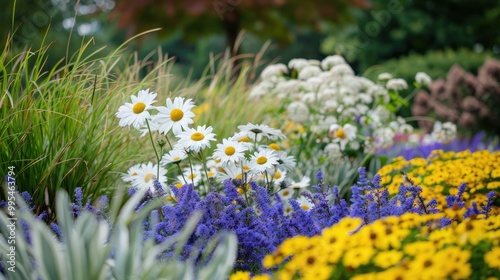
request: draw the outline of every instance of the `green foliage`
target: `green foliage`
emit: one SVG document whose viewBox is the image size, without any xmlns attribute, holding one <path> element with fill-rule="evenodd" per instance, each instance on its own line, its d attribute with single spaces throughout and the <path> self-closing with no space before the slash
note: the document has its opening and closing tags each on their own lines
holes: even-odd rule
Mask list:
<svg viewBox="0 0 500 280">
<path fill-rule="evenodd" d="M 69 199 L 65 191 L 59 191 L 56 200 L 58 216 L 58 224 L 61 229 L 63 238 L 60 242 L 45 223 L 37 219 L 28 211 L 21 210 L 25 205 L 16 210 L 17 222 L 24 220 L 30 228 L 31 246 L 27 241 L 26 236 L 21 236 L 21 231 L 17 231 L 15 249 L 16 257 L 15 272 L 7 271 L 8 279 L 159 279 L 224 279 L 231 269 L 236 255 L 237 241 L 233 234 L 220 234 L 211 240 L 215 244 L 204 257 L 211 254 L 211 260 L 206 260 L 206 265 L 196 269 L 193 258 L 182 262 L 179 257 L 180 250 L 176 250 L 174 255 L 165 262 L 157 257 L 167 250 L 181 249 L 193 231 L 201 217 L 200 213 L 191 217 L 180 234 L 159 245 L 152 240 L 143 241 L 143 228 L 142 221 L 149 212 L 160 204 L 156 201 L 149 203 L 138 212 L 134 211 L 147 190 L 145 188 L 129 199 L 119 212 L 111 212 L 109 221 L 99 220 L 91 213 L 85 212 L 77 218 L 73 219 L 68 208 Z M 0 211 L 1 229 L 5 236 L 9 236 L 9 230 L 6 225 L 10 222 L 6 214 Z M 3 252 L 10 252 L 10 246 L 5 238 L 0 238 L 0 247 Z M 118 209 L 115 204 L 110 209 Z M 23 201 L 19 196 L 16 202 Z M 5 262 L 6 255 L 1 254 Z"/>
<path fill-rule="evenodd" d="M 367 68 L 363 75 L 368 78 L 372 79 L 376 79 L 379 74 L 384 72 L 393 73 L 398 77 L 410 81 L 415 80 L 415 68 L 419 71 L 427 73 L 433 80 L 440 78 L 446 78 L 449 69 L 455 64 L 459 65 L 468 72 L 477 73 L 477 69 L 482 65 L 487 58 L 496 56 L 492 52 L 486 51 L 480 53 L 464 48 L 457 50 L 450 49 L 430 51 L 423 55 L 412 53 L 407 56 L 401 58 L 388 60 L 380 64 Z"/>
<path fill-rule="evenodd" d="M 370 79 L 376 79 L 379 74 L 384 73 L 394 73 L 394 75 L 407 81 L 415 81 L 415 68 L 419 71 L 427 73 L 433 80 L 440 78 L 446 78 L 448 71 L 454 64 L 458 64 L 468 72 L 477 73 L 477 69 L 489 58 L 495 56 L 491 51 L 484 51 L 480 53 L 464 48 L 456 50 L 451 49 L 430 51 L 422 55 L 416 53 L 412 53 L 407 56 L 388 60 L 377 65 L 372 66 L 366 69 L 363 75 Z M 405 106 L 400 109 L 400 114 L 405 117 L 411 117 L 410 106 Z M 410 89 L 400 92 L 401 96 L 406 97 L 411 93 L 412 86 L 410 82 Z M 413 102 L 412 97 L 409 102 Z"/>
<path fill-rule="evenodd" d="M 332 26 L 329 37 L 323 43 L 322 50 L 326 53 L 338 53 L 346 57 L 350 62 L 359 64 L 359 70 L 363 71 L 372 65 L 378 64 L 386 60 L 401 57 L 413 52 L 423 54 L 431 50 L 458 49 L 463 47 L 471 49 L 476 46 L 488 51 L 496 50 L 500 45 L 500 30 L 497 25 L 500 18 L 500 9 L 496 2 L 487 0 L 471 1 L 463 0 L 429 1 L 415 1 L 405 0 L 395 1 L 373 0 L 373 9 L 356 13 L 357 24 L 346 27 Z"/>
<path fill-rule="evenodd" d="M 160 55 L 154 64 L 121 55 L 120 48 L 106 56 L 100 56 L 100 52 L 88 52 L 87 47 L 93 41 L 89 41 L 69 59 L 67 64 L 60 63 L 47 71 L 43 71 L 47 58 L 48 45 L 38 49 L 28 49 L 19 53 L 12 52 L 8 43 L 0 56 L 0 120 L 3 124 L 0 129 L 0 170 L 7 172 L 7 166 L 14 166 L 16 171 L 16 184 L 20 191 L 27 191 L 32 194 L 38 213 L 45 209 L 54 210 L 54 198 L 58 189 L 64 189 L 70 193 L 77 187 L 82 187 L 86 199 L 110 193 L 118 186 L 116 170 L 121 170 L 132 162 L 136 162 L 139 155 L 149 153 L 139 150 L 142 145 L 133 145 L 128 130 L 119 129 L 114 115 L 119 104 L 132 92 L 136 92 L 141 88 L 158 84 L 167 91 L 179 91 L 177 87 L 181 85 L 170 75 L 171 63 Z M 148 71 L 143 81 L 142 73 Z"/>
</svg>

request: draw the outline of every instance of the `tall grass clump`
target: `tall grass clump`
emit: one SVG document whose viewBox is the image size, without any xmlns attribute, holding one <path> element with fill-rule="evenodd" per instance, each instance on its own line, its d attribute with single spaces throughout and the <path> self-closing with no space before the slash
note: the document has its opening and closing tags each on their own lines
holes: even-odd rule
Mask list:
<svg viewBox="0 0 500 280">
<path fill-rule="evenodd" d="M 251 55 L 232 57 L 226 55 L 212 57 L 203 77 L 197 81 L 190 81 L 189 77 L 180 77 L 173 74 L 174 59 L 163 53 L 161 48 L 140 60 L 136 53 L 127 55 L 126 48 L 128 41 L 115 50 L 104 55 L 105 46 L 91 53 L 87 48 L 94 43 L 92 39 L 82 43 L 81 48 L 71 56 L 64 58 L 54 67 L 46 67 L 47 51 L 52 45 L 43 43 L 39 49 L 27 49 L 14 53 L 9 40 L 0 55 L 0 140 L 0 173 L 7 173 L 9 165 L 15 167 L 16 186 L 22 191 L 27 191 L 32 194 L 37 213 L 47 210 L 54 210 L 54 200 L 57 190 L 63 189 L 72 194 L 77 186 L 82 188 L 85 200 L 112 193 L 119 186 L 118 173 L 134 163 L 153 159 L 153 150 L 146 137 L 138 138 L 137 131 L 118 129 L 118 121 L 113 117 L 119 105 L 131 94 L 137 93 L 141 88 L 150 88 L 158 93 L 159 103 L 164 103 L 168 97 L 182 96 L 194 99 L 199 106 L 200 122 L 212 123 L 220 135 L 228 135 L 236 125 L 251 122 L 261 122 L 266 102 L 251 104 L 244 92 L 248 89 L 262 54 L 257 54 L 251 64 Z"/>
<path fill-rule="evenodd" d="M 104 47 L 95 52 L 90 53 L 86 51 L 92 40 L 83 43 L 79 51 L 63 60 L 54 67 L 46 69 L 47 51 L 51 45 L 43 45 L 38 49 L 26 49 L 18 53 L 12 53 L 8 41 L 0 55 L 0 121 L 2 125 L 0 129 L 0 173 L 6 174 L 10 165 L 15 167 L 16 186 L 22 191 L 27 191 L 32 194 L 37 213 L 47 210 L 53 210 L 55 194 L 61 188 L 72 194 L 75 188 L 81 187 L 86 199 L 109 193 L 117 186 L 115 170 L 120 170 L 124 164 L 141 156 L 140 145 L 130 145 L 129 131 L 117 128 L 116 121 L 112 117 L 122 99 L 121 94 L 143 86 L 160 82 L 166 87 L 172 86 L 164 79 L 172 79 L 168 73 L 170 66 L 170 60 L 159 60 L 153 66 L 132 56 L 124 55 L 123 48 L 125 44 L 107 56 L 99 56 Z M 148 79 L 141 79 L 141 70 L 150 68 Z"/>
</svg>

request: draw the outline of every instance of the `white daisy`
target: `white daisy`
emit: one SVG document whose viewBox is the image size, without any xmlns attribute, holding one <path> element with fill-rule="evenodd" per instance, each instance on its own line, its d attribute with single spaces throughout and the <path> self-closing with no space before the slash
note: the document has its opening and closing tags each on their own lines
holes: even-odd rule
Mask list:
<svg viewBox="0 0 500 280">
<path fill-rule="evenodd" d="M 280 139 L 284 139 L 285 137 L 281 132 L 280 130 L 272 128 L 267 125 L 262 125 L 264 124 L 257 125 L 249 123 L 246 125 L 239 125 L 238 128 L 242 133 L 246 134 L 248 138 L 252 141 L 260 142 L 262 140 L 262 136 L 272 140 Z"/>
<path fill-rule="evenodd" d="M 272 168 L 274 166 L 278 164 L 278 158 L 273 150 L 267 149 L 256 152 L 252 156 L 250 162 L 250 167 L 252 172 L 255 173 L 260 173 Z"/>
<path fill-rule="evenodd" d="M 127 170 L 127 174 L 122 175 L 122 180 L 126 182 L 131 182 L 138 178 L 138 175 L 140 171 L 142 168 L 142 164 L 137 164 L 132 166 Z"/>
<path fill-rule="evenodd" d="M 293 214 L 293 207 L 288 203 L 284 203 L 283 206 L 284 214 L 285 216 L 289 216 L 292 212 Z"/>
<path fill-rule="evenodd" d="M 236 141 L 243 144 L 243 145 L 247 147 L 247 149 L 251 149 L 253 146 L 250 139 L 247 134 L 248 133 L 242 132 L 238 132 L 228 139 L 235 141 Z"/>
<path fill-rule="evenodd" d="M 290 198 L 292 198 L 294 191 L 294 189 L 289 187 L 279 191 L 278 194 L 281 200 L 285 203 L 287 203 Z"/>
<path fill-rule="evenodd" d="M 288 171 L 284 170 L 276 169 L 276 170 L 272 175 L 271 179 L 273 180 L 274 184 L 279 186 L 280 183 L 285 180 L 287 172 Z"/>
<path fill-rule="evenodd" d="M 187 154 L 184 150 L 180 149 L 176 149 L 174 148 L 166 154 L 165 153 L 162 157 L 161 163 L 162 165 L 166 165 L 170 163 L 178 163 L 186 158 L 187 158 Z"/>
<path fill-rule="evenodd" d="M 143 137 L 151 131 L 151 133 L 158 131 L 159 125 L 159 124 L 153 121 L 149 121 L 149 130 L 147 126 L 147 125 L 140 128 L 139 130 L 141 134 L 140 137 Z"/>
<path fill-rule="evenodd" d="M 276 151 L 276 154 L 278 158 L 278 165 L 279 167 L 289 171 L 291 171 L 295 168 L 296 164 L 295 159 L 293 156 L 288 156 L 288 154 L 284 151 Z"/>
<path fill-rule="evenodd" d="M 190 124 L 194 123 L 192 119 L 195 115 L 191 110 L 195 106 L 192 100 L 188 99 L 184 101 L 184 98 L 180 97 L 175 97 L 174 102 L 169 97 L 166 101 L 166 107 L 157 107 L 159 113 L 155 116 L 154 121 L 158 123 L 160 132 L 166 134 L 171 130 L 172 130 L 175 135 L 179 134 L 182 130 L 182 129 L 187 130 Z"/>
<path fill-rule="evenodd" d="M 307 211 L 313 208 L 314 206 L 314 205 L 310 199 L 304 196 L 300 196 L 296 201 L 298 202 L 301 208 Z"/>
<path fill-rule="evenodd" d="M 227 179 L 243 179 L 243 175 L 242 170 L 241 168 L 234 165 L 227 165 L 227 166 L 219 168 L 216 177 L 217 181 L 221 182 L 221 183 L 225 181 Z"/>
<path fill-rule="evenodd" d="M 147 188 L 152 192 L 156 192 L 156 189 L 154 185 L 154 180 L 157 179 L 157 171 L 158 166 L 150 162 L 146 164 L 143 164 L 139 170 L 137 170 L 138 174 L 136 178 L 132 182 L 132 186 L 138 189 Z M 167 170 L 161 167 L 160 166 L 159 171 L 160 178 L 159 176 L 158 180 L 161 184 L 164 191 L 166 188 L 167 177 L 166 176 Z"/>
<path fill-rule="evenodd" d="M 223 143 L 219 143 L 213 154 L 213 158 L 220 159 L 222 165 L 226 165 L 229 163 L 236 163 L 243 159 L 245 155 L 244 152 L 249 149 L 247 146 L 240 142 L 235 141 L 230 139 L 223 139 Z"/>
<path fill-rule="evenodd" d="M 210 146 L 210 141 L 215 141 L 215 134 L 210 132 L 214 129 L 210 126 L 206 127 L 206 125 L 199 126 L 195 129 L 193 128 L 189 128 L 176 135 L 179 139 L 176 145 L 176 147 L 184 150 L 198 152 L 203 149 Z"/>
<path fill-rule="evenodd" d="M 310 178 L 306 176 L 305 176 L 298 182 L 292 181 L 291 185 L 290 183 L 290 188 L 294 189 L 298 189 L 305 188 L 309 187 L 310 182 Z"/>
<path fill-rule="evenodd" d="M 181 174 L 177 177 L 178 181 L 179 181 L 184 184 L 193 184 L 194 186 L 198 185 L 202 178 L 202 166 L 198 164 L 192 166 L 192 171 L 191 168 L 184 168 L 183 171 L 184 178 Z"/>
<path fill-rule="evenodd" d="M 329 130 L 329 134 L 333 139 L 334 142 L 338 142 L 340 145 L 341 150 L 344 150 L 347 144 L 348 143 L 356 138 L 357 128 L 354 126 L 350 124 L 346 124 L 343 126 L 341 126 L 337 124 L 332 124 L 334 125 L 331 125 Z"/>
<path fill-rule="evenodd" d="M 134 128 L 139 129 L 146 125 L 146 120 L 150 120 L 151 116 L 149 110 L 155 108 L 151 105 L 156 102 L 155 97 L 156 99 L 157 94 L 149 92 L 149 88 L 145 90 L 140 90 L 137 96 L 133 95 L 132 94 L 131 99 L 132 103 L 125 103 L 125 105 L 120 106 L 116 115 L 120 120 L 119 125 L 123 127 L 132 125 Z"/>
</svg>

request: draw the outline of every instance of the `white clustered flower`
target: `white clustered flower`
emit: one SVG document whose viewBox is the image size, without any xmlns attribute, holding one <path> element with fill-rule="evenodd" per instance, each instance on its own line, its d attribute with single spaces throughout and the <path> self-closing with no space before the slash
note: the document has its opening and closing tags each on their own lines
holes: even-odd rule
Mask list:
<svg viewBox="0 0 500 280">
<path fill-rule="evenodd" d="M 354 72 L 352 68 L 347 64 L 340 64 L 333 66 L 330 70 L 330 71 L 338 76 L 347 76 L 354 75 Z"/>
<path fill-rule="evenodd" d="M 333 66 L 341 64 L 347 64 L 345 60 L 342 56 L 338 55 L 333 55 L 327 57 L 321 61 L 321 68 L 325 70 L 330 70 Z"/>
<path fill-rule="evenodd" d="M 309 118 L 309 107 L 305 104 L 302 102 L 298 101 L 294 101 L 288 105 L 286 109 L 288 117 L 291 121 L 298 123 L 305 123 Z"/>
<path fill-rule="evenodd" d="M 257 85 L 258 86 L 253 87 L 250 93 L 250 98 L 257 99 L 261 97 L 270 93 L 275 86 L 275 84 L 271 82 L 267 81 L 264 81 Z"/>
<path fill-rule="evenodd" d="M 456 125 L 451 122 L 447 122 L 443 123 L 439 122 L 435 122 L 432 133 L 431 134 L 432 138 L 437 142 L 444 144 L 450 143 L 451 141 L 455 139 L 457 131 Z"/>
<path fill-rule="evenodd" d="M 395 134 L 393 129 L 389 127 L 381 127 L 383 128 L 376 129 L 373 134 L 373 136 L 375 140 L 375 149 L 387 149 L 391 147 L 394 143 L 394 140 Z"/>
<path fill-rule="evenodd" d="M 266 81 L 275 81 L 277 76 L 288 73 L 288 69 L 287 66 L 281 63 L 277 63 L 279 64 L 270 65 L 265 68 L 262 72 L 261 75 L 262 80 Z"/>
<path fill-rule="evenodd" d="M 388 80 L 392 79 L 393 78 L 392 74 L 388 73 L 382 73 L 378 75 L 377 79 L 381 81 Z"/>
<path fill-rule="evenodd" d="M 430 86 L 432 82 L 432 80 L 430 76 L 424 72 L 418 72 L 415 77 L 415 81 L 420 85 L 426 86 Z"/>
<path fill-rule="evenodd" d="M 313 77 L 317 77 L 322 71 L 321 70 L 318 66 L 311 65 L 309 65 L 300 70 L 298 74 L 298 79 L 302 80 L 306 80 Z"/>
<path fill-rule="evenodd" d="M 288 66 L 290 69 L 294 69 L 298 71 L 300 71 L 304 68 L 308 66 L 309 66 L 308 60 L 300 58 L 296 58 L 289 61 Z"/>
<path fill-rule="evenodd" d="M 391 89 L 397 91 L 403 90 L 408 88 L 408 84 L 407 83 L 404 79 L 397 78 L 395 79 L 391 79 L 387 81 L 386 87 L 389 89 Z"/>
<path fill-rule="evenodd" d="M 338 143 L 330 143 L 325 146 L 324 151 L 328 157 L 332 162 L 335 162 L 341 159 L 342 157 L 342 151 Z"/>
</svg>

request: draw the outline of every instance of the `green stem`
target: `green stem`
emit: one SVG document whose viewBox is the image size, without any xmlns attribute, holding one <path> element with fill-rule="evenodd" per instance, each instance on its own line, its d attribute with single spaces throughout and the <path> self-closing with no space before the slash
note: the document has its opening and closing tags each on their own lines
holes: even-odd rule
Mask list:
<svg viewBox="0 0 500 280">
<path fill-rule="evenodd" d="M 157 161 L 157 179 L 158 181 L 160 177 L 159 174 L 160 162 L 160 158 L 158 153 L 153 139 L 151 130 L 150 125 L 148 120 L 146 118 L 146 123 L 147 125 L 150 138 L 151 142 L 152 143 L 155 154 Z"/>
<path fill-rule="evenodd" d="M 199 153 L 203 168 L 207 179 L 207 183 L 210 184 L 210 185 L 213 189 L 214 187 L 211 183 L 211 181 L 208 175 L 208 172 L 206 166 L 205 160 L 203 155 L 203 151 L 202 153 L 201 149 Z M 207 192 L 208 194 L 208 189 Z"/>
<path fill-rule="evenodd" d="M 427 121 L 434 122 L 437 120 L 431 117 L 423 116 L 412 116 L 414 117 L 409 117 L 404 119 L 408 122 L 411 121 L 420 121 L 418 120 Z"/>
</svg>

